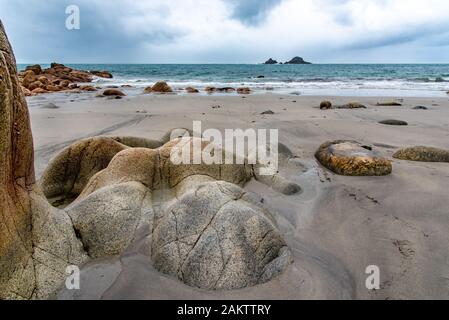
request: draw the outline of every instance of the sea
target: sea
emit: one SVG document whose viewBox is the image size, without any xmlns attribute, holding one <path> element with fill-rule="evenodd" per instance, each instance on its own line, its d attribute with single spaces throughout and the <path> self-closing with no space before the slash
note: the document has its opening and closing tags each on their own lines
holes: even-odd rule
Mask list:
<svg viewBox="0 0 449 320">
<path fill-rule="evenodd" d="M 255 93 L 273 93 L 298 95 L 363 96 L 420 97 L 448 97 L 449 85 L 449 64 L 328 64 L 292 65 L 234 64 L 66 64 L 70 67 L 83 70 L 106 70 L 115 75 L 113 79 L 94 78 L 94 82 L 100 86 L 116 86 L 131 85 L 136 92 L 161 80 L 167 81 L 174 89 L 181 89 L 190 86 L 203 90 L 206 86 L 223 87 L 240 87 L 244 86 L 252 88 Z M 19 64 L 19 70 L 24 69 L 28 64 Z M 49 64 L 41 64 L 46 68 Z"/>
</svg>

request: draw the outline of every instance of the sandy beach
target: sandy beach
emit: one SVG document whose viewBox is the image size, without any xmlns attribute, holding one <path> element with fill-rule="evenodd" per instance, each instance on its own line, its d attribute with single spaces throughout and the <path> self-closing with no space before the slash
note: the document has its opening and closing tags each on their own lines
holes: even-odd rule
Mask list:
<svg viewBox="0 0 449 320">
<path fill-rule="evenodd" d="M 0 301 L 13 300 L 147 300 L 146 308 L 168 317 L 277 316 L 305 311 L 302 301 L 449 300 L 449 41 L 449 2 L 441 0 L 416 1 L 298 0 L 117 1 L 79 0 L 69 4 L 65 1 L 1 0 L 0 21 Z M 413 310 L 408 306 L 399 306 L 401 313 Z"/>
<path fill-rule="evenodd" d="M 449 221 L 447 191 L 449 187 L 449 166 L 444 163 L 424 163 L 403 161 L 392 159 L 393 153 L 401 148 L 420 145 L 449 149 L 449 102 L 447 98 L 403 98 L 401 106 L 380 107 L 375 104 L 392 98 L 372 97 L 366 98 L 302 96 L 267 94 L 240 96 L 142 95 L 119 100 L 96 98 L 55 101 L 58 109 L 44 108 L 56 96 L 46 95 L 45 99 L 33 97 L 28 100 L 35 146 L 35 164 L 37 176 L 40 177 L 48 162 L 63 149 L 79 139 L 95 136 L 132 136 L 158 139 L 171 128 L 181 127 L 192 128 L 192 121 L 202 121 L 203 128 L 231 129 L 264 128 L 279 129 L 279 141 L 291 149 L 295 157 L 281 170 L 281 174 L 300 185 L 303 190 L 300 194 L 289 196 L 282 195 L 256 181 L 249 182 L 245 188 L 262 196 L 268 209 L 273 213 L 281 232 L 293 253 L 294 263 L 285 273 L 267 284 L 235 291 L 206 291 L 192 288 L 155 270 L 146 251 L 145 233 L 119 258 L 89 262 L 82 270 L 82 290 L 74 292 L 62 290 L 57 297 L 64 299 L 367 299 L 449 299 L 448 281 L 449 275 L 447 244 Z M 393 174 L 382 177 L 351 177 L 339 176 L 322 167 L 314 158 L 314 153 L 323 142 L 337 139 L 354 140 L 371 146 L 393 161 Z M 370 264 L 379 266 L 381 273 L 381 290 L 371 292 L 365 288 L 366 269 Z M 319 110 L 321 100 L 329 100 L 336 105 L 356 101 L 366 105 L 368 109 L 338 110 Z M 408 126 L 388 126 L 377 123 L 387 119 L 407 120 Z M 426 106 L 429 110 L 413 110 L 417 106 Z M 267 110 L 273 111 L 274 115 L 260 115 Z"/>
</svg>

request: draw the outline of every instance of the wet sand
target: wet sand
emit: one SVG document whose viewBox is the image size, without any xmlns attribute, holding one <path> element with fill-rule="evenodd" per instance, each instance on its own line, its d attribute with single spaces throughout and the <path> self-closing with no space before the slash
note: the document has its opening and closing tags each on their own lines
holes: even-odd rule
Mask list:
<svg viewBox="0 0 449 320">
<path fill-rule="evenodd" d="M 292 196 L 284 196 L 253 180 L 245 188 L 263 196 L 266 204 L 277 220 L 281 231 L 294 254 L 295 262 L 286 273 L 269 283 L 256 287 L 233 291 L 209 292 L 185 286 L 176 280 L 161 274 L 152 268 L 143 229 L 141 240 L 133 245 L 119 258 L 89 263 L 82 271 L 81 290 L 74 292 L 60 291 L 60 299 L 353 299 L 449 299 L 449 199 L 446 194 L 449 187 L 449 163 L 422 163 L 393 160 L 393 174 L 385 177 L 348 177 L 338 176 L 318 165 L 313 156 L 319 145 L 328 140 L 349 139 L 371 145 L 388 158 L 399 148 L 420 145 L 449 149 L 449 98 L 404 98 L 402 106 L 380 107 L 375 104 L 393 99 L 377 97 L 361 98 L 284 96 L 271 94 L 245 96 L 199 96 L 153 95 L 129 97 L 119 100 L 107 100 L 103 98 L 55 102 L 60 109 L 46 109 L 41 106 L 51 101 L 52 97 L 30 101 L 30 112 L 36 152 L 36 170 L 39 177 L 51 158 L 73 142 L 82 138 L 99 135 L 114 136 L 126 135 L 158 139 L 172 127 L 191 127 L 194 120 L 202 121 L 203 129 L 212 128 L 223 129 L 248 128 L 279 129 L 279 141 L 290 148 L 296 157 L 280 172 L 303 187 L 303 193 Z M 381 272 L 381 289 L 373 292 L 365 289 L 366 269 L 370 265 L 377 265 Z M 340 110 L 320 110 L 318 106 L 325 99 L 337 104 L 357 101 L 366 105 L 368 109 Z M 386 119 L 407 120 L 408 126 L 385 126 L 377 122 Z M 412 110 L 418 105 L 427 106 L 429 110 Z M 260 115 L 266 110 L 272 110 L 275 115 Z"/>
</svg>

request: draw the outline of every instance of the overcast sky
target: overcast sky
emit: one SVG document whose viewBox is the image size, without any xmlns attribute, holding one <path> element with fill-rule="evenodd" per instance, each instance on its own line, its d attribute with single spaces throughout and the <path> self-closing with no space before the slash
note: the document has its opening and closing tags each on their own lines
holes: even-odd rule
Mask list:
<svg viewBox="0 0 449 320">
<path fill-rule="evenodd" d="M 7 30 L 19 63 L 43 63 L 53 61 L 71 63 L 260 63 L 271 57 L 284 62 L 297 55 L 317 63 L 449 63 L 449 0 L 106 0 L 0 0 L 0 17 Z M 67 5 L 79 5 L 81 20 L 81 30 L 67 30 L 65 26 Z"/>
</svg>

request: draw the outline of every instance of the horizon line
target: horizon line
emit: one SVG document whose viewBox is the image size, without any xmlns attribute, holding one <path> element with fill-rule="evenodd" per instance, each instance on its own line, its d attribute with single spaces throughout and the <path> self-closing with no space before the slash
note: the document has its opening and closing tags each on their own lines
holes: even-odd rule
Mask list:
<svg viewBox="0 0 449 320">
<path fill-rule="evenodd" d="M 54 61 L 50 62 L 17 62 L 17 64 L 22 65 L 49 65 L 52 63 L 70 64 L 99 65 L 103 64 L 106 65 L 264 65 L 268 66 L 301 65 L 305 66 L 310 65 L 449 65 L 449 62 L 382 62 L 360 62 L 356 63 L 340 62 L 316 63 L 304 64 L 276 64 L 254 63 L 191 63 L 175 62 L 171 63 L 139 62 L 134 63 L 128 62 L 59 62 Z"/>
</svg>

